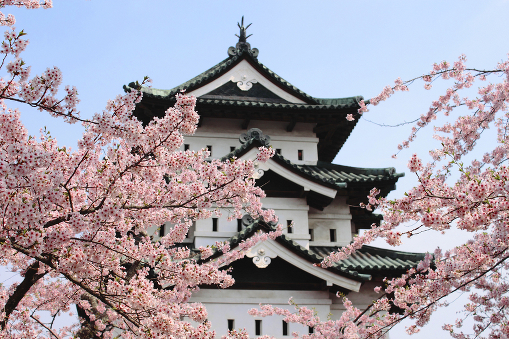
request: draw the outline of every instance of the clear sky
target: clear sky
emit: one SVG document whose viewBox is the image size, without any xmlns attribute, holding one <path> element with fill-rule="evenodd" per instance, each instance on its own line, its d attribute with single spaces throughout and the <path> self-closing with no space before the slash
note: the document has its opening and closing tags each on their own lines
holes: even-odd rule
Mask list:
<svg viewBox="0 0 509 339">
<path fill-rule="evenodd" d="M 83 117 L 89 117 L 104 107 L 107 100 L 121 93 L 123 85 L 148 75 L 153 79 L 153 87 L 167 89 L 177 86 L 209 68 L 227 57 L 227 48 L 236 44 L 237 23 L 244 14 L 246 23 L 253 23 L 249 29 L 251 46 L 259 49 L 259 61 L 303 91 L 315 97 L 329 98 L 361 95 L 367 98 L 374 96 L 398 77 L 409 79 L 429 71 L 433 63 L 443 60 L 453 61 L 463 53 L 467 55 L 469 65 L 479 68 L 492 68 L 507 56 L 509 49 L 508 20 L 509 0 L 461 1 L 220 1 L 104 0 L 54 0 L 54 8 L 46 10 L 4 9 L 4 13 L 14 13 L 17 19 L 16 28 L 27 31 L 30 44 L 23 56 L 26 63 L 32 66 L 32 75 L 40 73 L 48 66 L 59 66 L 64 73 L 64 84 L 77 86 L 82 102 L 79 107 Z M 397 128 L 378 127 L 365 119 L 385 124 L 395 124 L 416 119 L 427 110 L 431 101 L 440 95 L 443 87 L 427 92 L 419 81 L 413 85 L 410 92 L 401 94 L 373 109 L 359 123 L 334 162 L 342 164 L 363 167 L 396 167 L 398 172 L 406 171 L 406 164 L 412 153 L 425 154 L 433 145 L 430 132 L 421 134 L 412 149 L 400 153 L 397 160 L 391 159 L 398 143 L 409 135 L 410 125 Z M 47 126 L 60 144 L 74 147 L 82 126 L 69 126 L 34 110 L 22 108 L 22 118 L 34 136 L 42 126 Z M 433 250 L 437 245 L 445 248 L 458 244 L 464 237 L 455 234 L 447 236 L 428 235 L 404 244 L 401 249 L 409 251 Z M 398 181 L 398 189 L 390 195 L 396 198 L 415 183 L 415 177 L 408 175 Z M 459 304 L 437 316 L 432 326 L 436 329 L 448 315 L 455 320 Z M 425 338 L 431 335 L 447 336 L 446 332 L 429 330 L 413 337 Z M 494 141 L 486 141 L 480 148 L 490 147 Z M 399 331 L 392 338 L 400 337 Z"/>
</svg>

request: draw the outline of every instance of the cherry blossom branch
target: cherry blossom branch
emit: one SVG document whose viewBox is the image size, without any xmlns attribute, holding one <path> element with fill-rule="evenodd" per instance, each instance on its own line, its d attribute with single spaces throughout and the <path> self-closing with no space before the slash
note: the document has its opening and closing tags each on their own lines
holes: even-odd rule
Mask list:
<svg viewBox="0 0 509 339">
<path fill-rule="evenodd" d="M 37 317 L 32 314 L 32 315 L 29 316 L 33 319 L 43 327 L 53 336 L 58 339 L 60 339 L 60 337 L 55 333 L 54 332 L 51 328 L 47 326 L 38 319 L 38 317 Z"/>
<path fill-rule="evenodd" d="M 35 261 L 34 263 L 27 268 L 23 281 L 17 286 L 12 295 L 10 295 L 2 311 L 6 313 L 3 318 L 0 322 L 0 329 L 4 330 L 7 325 L 9 318 L 12 313 L 16 308 L 20 302 L 25 296 L 33 285 L 40 279 L 44 277 L 47 273 L 38 274 L 39 266 L 39 261 Z"/>
<path fill-rule="evenodd" d="M 454 289 L 443 295 L 437 299 L 436 299 L 424 306 L 415 311 L 406 314 L 395 321 L 391 323 L 386 325 L 376 332 L 374 334 L 384 329 L 384 328 L 391 327 L 408 317 L 411 317 L 429 308 L 438 302 L 442 299 L 450 295 L 475 281 L 479 280 L 488 273 L 494 270 L 508 259 L 509 259 L 509 255 L 501 259 L 494 265 L 473 278 L 463 283 Z"/>
</svg>

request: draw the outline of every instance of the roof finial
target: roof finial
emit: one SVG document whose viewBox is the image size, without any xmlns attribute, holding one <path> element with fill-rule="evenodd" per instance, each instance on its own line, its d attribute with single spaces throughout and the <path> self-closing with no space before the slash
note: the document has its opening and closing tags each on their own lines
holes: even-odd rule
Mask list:
<svg viewBox="0 0 509 339">
<path fill-rule="evenodd" d="M 246 40 L 253 34 L 247 35 L 246 30 L 252 25 L 250 24 L 244 27 L 244 16 L 242 16 L 241 23 L 237 23 L 240 30 L 240 35 L 235 34 L 239 39 L 239 40 L 235 47 L 230 47 L 228 50 L 228 54 L 230 57 L 239 56 L 245 52 L 249 53 L 252 57 L 257 58 L 259 51 L 255 48 L 251 49 L 251 45 Z"/>
<path fill-rule="evenodd" d="M 250 24 L 246 27 L 244 27 L 244 16 L 242 16 L 241 24 L 238 23 L 238 26 L 240 30 L 240 36 L 236 34 L 235 35 L 239 38 L 239 42 L 246 42 L 247 38 L 248 38 L 253 34 L 251 34 L 248 36 L 246 36 L 246 32 L 248 28 L 252 25 L 252 23 Z"/>
</svg>

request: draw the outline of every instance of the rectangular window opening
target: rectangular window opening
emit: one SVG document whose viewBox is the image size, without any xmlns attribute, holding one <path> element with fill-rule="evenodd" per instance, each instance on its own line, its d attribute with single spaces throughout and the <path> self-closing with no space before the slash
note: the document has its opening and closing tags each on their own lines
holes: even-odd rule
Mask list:
<svg viewBox="0 0 509 339">
<path fill-rule="evenodd" d="M 314 332 L 314 328 L 309 326 L 308 327 L 308 334 L 313 334 Z"/>
<path fill-rule="evenodd" d="M 255 320 L 255 335 L 261 335 L 262 330 L 261 325 L 262 327 L 262 320 Z"/>
<path fill-rule="evenodd" d="M 293 221 L 291 220 L 287 220 L 287 233 L 291 234 L 292 232 L 293 234 L 293 224 L 292 226 Z"/>
<path fill-rule="evenodd" d="M 165 235 L 165 224 L 162 224 L 159 229 L 159 236 L 162 237 Z"/>
<path fill-rule="evenodd" d="M 280 154 L 281 156 L 281 149 L 276 149 L 276 154 Z"/>
<path fill-rule="evenodd" d="M 283 336 L 288 336 L 288 323 L 283 320 L 283 334 L 282 332 Z"/>
<path fill-rule="evenodd" d="M 213 232 L 217 232 L 218 230 L 218 218 L 212 218 L 213 225 L 212 226 L 212 230 Z"/>
<path fill-rule="evenodd" d="M 313 229 L 309 229 L 310 241 L 314 241 L 314 231 Z"/>
<path fill-rule="evenodd" d="M 234 319 L 230 319 L 226 320 L 228 321 L 228 330 L 231 331 L 234 329 Z"/>
<path fill-rule="evenodd" d="M 237 232 L 241 232 L 242 230 L 242 219 L 237 219 Z"/>
<path fill-rule="evenodd" d="M 303 160 L 303 150 L 298 150 L 298 160 Z"/>
<path fill-rule="evenodd" d="M 206 148 L 209 152 L 211 154 L 209 155 L 211 158 L 212 154 L 212 146 L 211 145 L 207 145 Z"/>
<path fill-rule="evenodd" d="M 336 238 L 336 230 L 334 229 L 330 229 L 330 240 L 331 242 L 335 242 L 337 241 Z"/>
<path fill-rule="evenodd" d="M 230 146 L 230 152 L 231 152 L 235 151 L 236 147 L 234 146 Z"/>
<path fill-rule="evenodd" d="M 185 151 L 189 150 L 190 146 L 189 144 L 184 144 L 184 151 Z"/>
</svg>

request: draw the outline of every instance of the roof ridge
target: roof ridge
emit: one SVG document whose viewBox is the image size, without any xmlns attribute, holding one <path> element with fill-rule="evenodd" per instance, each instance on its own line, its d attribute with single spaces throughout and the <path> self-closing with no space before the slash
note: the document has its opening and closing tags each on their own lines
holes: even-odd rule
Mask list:
<svg viewBox="0 0 509 339">
<path fill-rule="evenodd" d="M 398 179 L 399 177 L 404 176 L 404 173 L 395 173 L 394 167 L 386 168 L 359 168 L 328 163 L 318 161 L 317 165 L 303 165 L 294 163 L 280 154 L 276 153 L 273 157 L 275 161 L 300 173 L 305 177 L 315 182 L 332 186 L 336 189 L 346 189 L 349 182 L 374 182 Z M 241 143 L 243 144 L 219 159 L 225 161 L 232 158 L 237 158 L 243 155 L 250 149 L 255 147 L 254 143 L 258 143 L 261 146 L 270 147 L 270 137 L 266 135 L 259 129 L 253 128 L 246 133 L 241 135 Z M 344 173 L 332 173 L 328 170 L 339 170 Z M 326 172 L 320 169 L 325 168 Z"/>
<path fill-rule="evenodd" d="M 349 166 L 345 165 L 336 164 L 323 161 L 317 161 L 316 167 L 321 167 L 321 168 L 337 170 L 346 171 L 357 174 L 370 175 L 389 175 L 397 177 L 401 177 L 405 175 L 405 173 L 396 173 L 396 169 L 393 167 L 369 168 Z"/>
<path fill-rule="evenodd" d="M 257 53 L 253 54 L 252 49 L 242 48 L 236 48 L 230 47 L 229 52 L 229 56 L 215 65 L 185 82 L 177 86 L 170 89 L 159 89 L 144 87 L 142 89 L 145 93 L 149 94 L 157 95 L 165 99 L 172 99 L 174 95 L 183 90 L 192 91 L 199 85 L 223 72 L 227 68 L 232 67 L 244 59 L 251 63 L 256 68 L 282 87 L 297 96 L 308 100 L 306 104 L 316 106 L 327 106 L 344 107 L 357 106 L 359 101 L 364 97 L 358 96 L 339 98 L 316 98 L 304 92 L 267 67 L 257 59 Z M 152 93 L 157 92 L 158 94 Z"/>
</svg>

